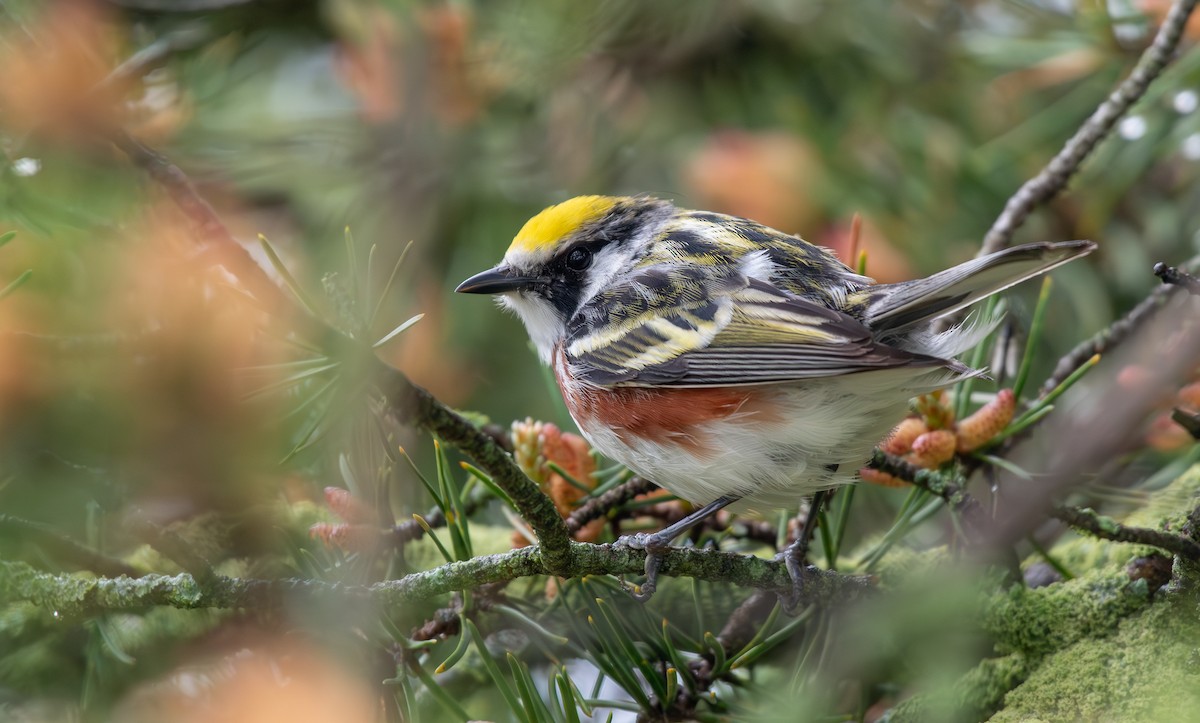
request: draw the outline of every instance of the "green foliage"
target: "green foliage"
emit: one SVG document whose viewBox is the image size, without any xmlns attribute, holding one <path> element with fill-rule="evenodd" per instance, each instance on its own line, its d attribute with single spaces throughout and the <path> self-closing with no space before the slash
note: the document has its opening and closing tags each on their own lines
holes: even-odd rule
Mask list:
<svg viewBox="0 0 1200 723">
<path fill-rule="evenodd" d="M 686 205 L 744 214 L 837 248 L 846 261 L 887 281 L 968 257 L 1010 193 L 1051 155 L 1132 63 L 1151 24 L 1092 3 L 1064 11 L 1044 2 L 536 2 L 324 2 L 302 8 L 227 2 L 198 13 L 132 1 L 123 13 L 70 3 L 5 2 L 0 48 L 0 510 L 0 718 L 154 720 L 225 703 L 278 705 L 323 719 L 578 721 L 612 719 L 868 719 L 891 709 L 891 720 L 1057 717 L 1175 718 L 1176 706 L 1195 707 L 1195 571 L 1178 561 L 1176 583 L 1153 594 L 1123 570 L 1129 555 L 1152 550 L 1083 537 L 1018 545 L 1076 576 L 1036 589 L 958 564 L 970 542 L 963 507 L 989 490 L 963 472 L 1030 474 L 1005 457 L 1009 446 L 1077 399 L 1087 381 L 1117 374 L 1093 358 L 1037 396 L 1056 358 L 1146 294 L 1151 262 L 1185 256 L 1200 220 L 1200 116 L 1195 107 L 1200 54 L 1186 51 L 1080 173 L 1070 195 L 1034 216 L 1027 238 L 1096 237 L 1103 251 L 1043 285 L 1005 299 L 1013 326 L 1030 330 L 1007 364 L 986 358 L 1011 336 L 1002 328 L 972 361 L 997 377 L 960 385 L 951 403 L 961 420 L 1015 380 L 1018 414 L 988 445 L 902 490 L 865 486 L 840 490 L 821 516 L 810 559 L 826 571 L 870 576 L 874 595 L 853 605 L 829 593 L 864 587 L 816 570 L 794 615 L 746 586 L 785 575 L 767 561 L 788 537 L 791 516 L 721 518 L 690 542 L 752 557 L 753 566 L 697 551 L 686 559 L 696 577 L 668 576 L 648 606 L 632 602 L 618 576 L 575 573 L 619 553 L 572 542 L 552 565 L 542 548 L 512 554 L 513 530 L 539 527 L 528 509 L 569 513 L 630 481 L 629 469 L 550 458 L 514 485 L 495 469 L 510 458 L 496 446 L 466 462 L 453 447 L 477 437 L 513 441 L 492 419 L 552 419 L 569 434 L 571 423 L 515 320 L 450 291 L 467 274 L 492 264 L 530 214 L 575 192 L 656 193 Z M 1126 458 L 1088 505 L 1119 499 L 1108 520 L 1183 534 L 1200 485 L 1195 450 L 1149 451 L 1131 426 Z M 298 308 L 280 309 L 255 294 L 191 199 L 118 154 L 106 133 L 115 125 L 165 151 Z M 427 437 L 395 397 L 381 358 L 465 413 L 429 407 L 461 435 Z M 605 509 L 592 541 L 660 524 L 682 511 L 678 499 L 641 497 Z M 864 253 L 851 259 L 846 225 L 854 212 L 864 215 Z M 538 493 L 561 480 L 553 505 Z"/>
</svg>

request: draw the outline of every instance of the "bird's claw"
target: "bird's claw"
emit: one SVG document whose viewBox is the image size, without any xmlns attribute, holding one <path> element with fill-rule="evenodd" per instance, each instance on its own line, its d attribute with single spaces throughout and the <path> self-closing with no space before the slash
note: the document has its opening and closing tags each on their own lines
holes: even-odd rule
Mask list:
<svg viewBox="0 0 1200 723">
<path fill-rule="evenodd" d="M 802 598 L 803 588 L 803 578 L 806 566 L 803 558 L 797 554 L 795 548 L 789 547 L 788 549 L 778 554 L 776 560 L 782 558 L 792 582 L 789 591 L 778 591 L 779 600 L 784 612 L 790 616 L 796 615 Z"/>
<path fill-rule="evenodd" d="M 644 570 L 646 579 L 641 585 L 627 585 L 622 581 L 623 586 L 635 600 L 645 603 L 652 597 L 657 588 L 657 578 L 665 552 L 669 549 L 669 540 L 664 540 L 661 536 L 645 533 L 639 533 L 620 537 L 613 546 L 645 551 L 646 557 Z"/>
</svg>

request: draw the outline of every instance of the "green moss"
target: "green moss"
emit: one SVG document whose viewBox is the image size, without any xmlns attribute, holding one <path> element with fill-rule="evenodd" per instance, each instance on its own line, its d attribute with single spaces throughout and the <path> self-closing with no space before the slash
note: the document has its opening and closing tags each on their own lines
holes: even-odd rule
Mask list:
<svg viewBox="0 0 1200 723">
<path fill-rule="evenodd" d="M 1037 589 L 1015 586 L 997 596 L 985 612 L 984 627 L 995 639 L 1000 652 L 1022 652 L 1032 655 L 1041 655 L 1058 650 L 1083 638 L 1103 636 L 1116 630 L 1121 620 L 1150 603 L 1145 582 L 1130 582 L 1123 569 L 1093 572 L 1076 579 Z"/>
<path fill-rule="evenodd" d="M 982 720 L 996 711 L 1001 705 L 1007 693 L 1024 680 L 1032 668 L 1031 660 L 1023 654 L 1013 654 L 998 658 L 986 659 L 962 677 L 943 695 L 919 695 L 904 701 L 889 712 L 885 719 L 889 723 L 920 722 L 934 720 Z"/>
<path fill-rule="evenodd" d="M 1005 698 L 1005 707 L 992 721 L 1027 721 L 1031 718 L 1087 720 L 1200 720 L 1200 620 L 1196 598 L 1178 593 L 1168 595 L 1141 613 L 1119 623 L 1117 634 L 1100 639 L 1082 639 L 1046 657 L 1039 667 Z"/>
<path fill-rule="evenodd" d="M 1149 527 L 1158 529 L 1163 527 L 1175 531 L 1180 530 L 1188 513 L 1195 505 L 1197 498 L 1200 498 L 1200 463 L 1191 467 L 1167 486 L 1151 495 L 1146 505 L 1128 515 L 1124 520 L 1127 525 Z"/>
<path fill-rule="evenodd" d="M 1086 535 L 1072 533 L 1053 548 L 1051 555 L 1071 572 L 1078 575 L 1095 569 L 1122 567 L 1135 557 L 1147 555 L 1161 551 L 1154 547 L 1124 543 L 1115 543 Z M 1025 561 L 1030 564 L 1041 560 L 1040 556 L 1034 556 Z"/>
<path fill-rule="evenodd" d="M 1043 655 L 1035 669 L 1005 697 L 1004 708 L 992 721 L 1072 720 L 1200 720 L 1200 604 L 1196 595 L 1195 566 L 1176 565 L 1176 581 L 1148 604 L 1144 583 L 1129 583 L 1122 567 L 1130 558 L 1156 550 L 1144 546 L 1112 543 L 1082 536 L 1054 547 L 1053 555 L 1083 577 L 1037 590 L 1014 590 L 992 610 L 987 622 L 1002 647 Z M 1122 520 L 1128 525 L 1178 531 L 1200 493 L 1200 468 L 1197 464 L 1152 497 L 1145 506 Z"/>
</svg>

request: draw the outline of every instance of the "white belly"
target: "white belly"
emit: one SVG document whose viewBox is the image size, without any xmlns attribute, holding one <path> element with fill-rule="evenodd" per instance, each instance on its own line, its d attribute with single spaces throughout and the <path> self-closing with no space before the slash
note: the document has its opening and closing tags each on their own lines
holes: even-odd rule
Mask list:
<svg viewBox="0 0 1200 723">
<path fill-rule="evenodd" d="M 766 509 L 797 506 L 803 496 L 853 481 L 857 472 L 875 447 L 906 414 L 909 398 L 930 388 L 927 383 L 915 385 L 911 370 L 905 374 L 878 372 L 761 388 L 776 408 L 773 421 L 751 411 L 697 425 L 697 437 L 703 444 L 679 444 L 667 439 L 654 440 L 618 431 L 586 419 L 575 419 L 581 430 L 596 449 L 689 502 L 705 504 L 730 493 L 744 498 L 733 509 Z"/>
</svg>

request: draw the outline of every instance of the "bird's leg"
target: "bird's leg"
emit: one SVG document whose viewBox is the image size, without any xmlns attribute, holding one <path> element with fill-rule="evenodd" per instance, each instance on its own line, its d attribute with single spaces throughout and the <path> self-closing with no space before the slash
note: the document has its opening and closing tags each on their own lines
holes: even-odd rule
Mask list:
<svg viewBox="0 0 1200 723">
<path fill-rule="evenodd" d="M 647 602 L 655 591 L 658 573 L 664 555 L 673 540 L 703 521 L 707 517 L 740 499 L 738 496 L 723 496 L 693 512 L 682 519 L 659 531 L 652 533 L 638 533 L 620 538 L 613 544 L 646 551 L 645 571 L 646 579 L 643 584 L 630 590 L 631 595 L 640 602 Z"/>
<path fill-rule="evenodd" d="M 813 494 L 807 515 L 799 536 L 782 554 L 785 563 L 792 582 L 792 588 L 789 595 L 781 598 L 785 611 L 792 615 L 799 602 L 802 589 L 802 577 L 810 542 L 817 525 L 820 510 L 833 494 L 831 490 L 820 490 Z M 830 465 L 830 472 L 836 472 L 838 466 Z"/>
</svg>

